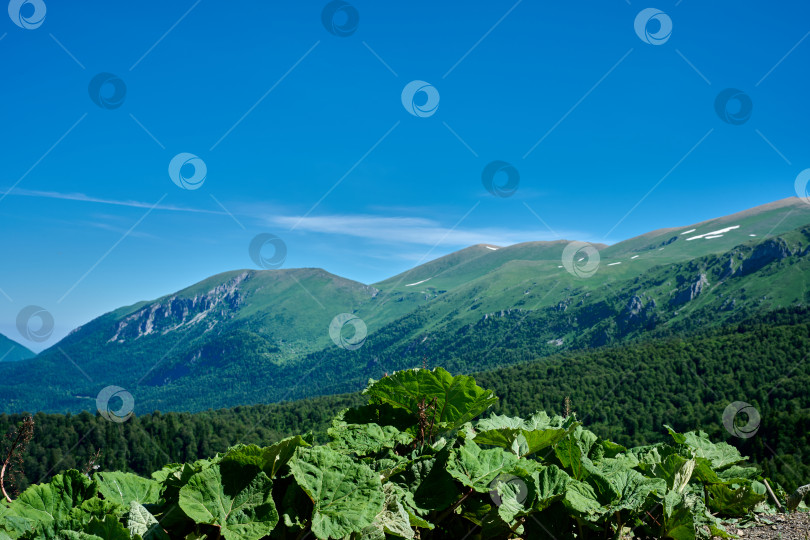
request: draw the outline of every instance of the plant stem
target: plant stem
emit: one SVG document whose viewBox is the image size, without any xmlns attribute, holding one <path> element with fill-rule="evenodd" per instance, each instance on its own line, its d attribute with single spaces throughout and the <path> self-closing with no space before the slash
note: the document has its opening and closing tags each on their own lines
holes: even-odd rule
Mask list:
<svg viewBox="0 0 810 540">
<path fill-rule="evenodd" d="M 767 491 L 781 512 L 783 509 L 780 503 L 771 488 L 767 480 L 768 479 L 764 479 L 764 483 Z"/>
<path fill-rule="evenodd" d="M 515 525 L 511 528 L 510 533 L 511 531 L 510 538 L 512 534 L 515 534 L 515 532 L 525 521 L 525 516 L 517 521 Z"/>
<path fill-rule="evenodd" d="M 6 470 L 15 450 L 20 443 L 24 433 L 24 431 L 21 426 L 17 431 L 15 439 L 11 446 L 3 463 L 2 469 L 0 469 L 0 488 L 6 500 L 10 503 L 12 500 L 6 491 L 4 483 L 5 475 Z"/>
<path fill-rule="evenodd" d="M 304 533 L 306 533 L 310 527 L 312 519 L 312 516 L 310 516 L 307 521 L 304 527 L 297 536 L 295 540 L 300 540 L 304 537 Z"/>
<path fill-rule="evenodd" d="M 0 488 L 4 497 L 9 503 L 13 501 L 11 499 L 5 490 L 4 481 L 4 477 L 8 462 L 8 457 L 4 462 L 0 471 Z"/>
<path fill-rule="evenodd" d="M 463 503 L 468 497 L 474 493 L 474 489 L 470 487 L 470 490 L 465 494 L 449 508 L 439 516 L 435 523 L 439 523 L 444 519 Z"/>
</svg>

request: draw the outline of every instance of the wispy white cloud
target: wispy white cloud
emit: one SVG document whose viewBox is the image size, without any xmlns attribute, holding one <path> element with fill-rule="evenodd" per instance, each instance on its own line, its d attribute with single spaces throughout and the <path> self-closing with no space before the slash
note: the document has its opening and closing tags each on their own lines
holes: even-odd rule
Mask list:
<svg viewBox="0 0 810 540">
<path fill-rule="evenodd" d="M 423 218 L 381 216 L 362 214 L 332 215 L 309 217 L 275 215 L 266 218 L 268 223 L 275 226 L 289 228 L 297 224 L 296 230 L 327 234 L 349 236 L 384 242 L 416 245 L 457 247 L 478 244 L 508 245 L 529 241 L 556 240 L 561 239 L 547 230 L 535 229 L 516 230 L 499 227 L 473 228 L 449 228 L 434 220 Z"/>
<path fill-rule="evenodd" d="M 575 239 L 588 240 L 593 235 L 579 231 L 558 230 L 559 236 L 540 226 L 529 228 L 481 227 L 461 227 L 451 228 L 434 219 L 415 217 L 369 214 L 338 214 L 319 216 L 286 215 L 281 207 L 268 207 L 267 203 L 242 203 L 228 204 L 228 208 L 243 217 L 270 226 L 289 229 L 295 227 L 296 231 L 360 238 L 389 244 L 454 248 L 480 244 L 490 244 L 503 246 L 530 241 L 550 241 L 564 239 Z M 30 190 L 16 188 L 6 192 L 10 195 L 65 200 L 137 208 L 152 208 L 154 203 L 131 200 L 108 199 L 75 192 L 70 193 Z M 193 208 L 164 204 L 154 206 L 154 210 L 222 215 L 227 215 L 225 211 Z M 395 207 L 377 207 L 378 210 L 393 211 Z M 431 208 L 415 208 L 410 210 L 427 211 Z M 406 211 L 410 209 L 397 208 Z"/>
<path fill-rule="evenodd" d="M 122 235 L 127 232 L 127 228 L 120 227 L 98 220 L 94 221 L 82 221 L 78 222 L 83 226 L 86 226 L 100 229 L 114 232 L 117 234 Z M 148 233 L 136 231 L 132 231 L 128 235 L 136 238 L 157 239 L 157 237 Z"/>
<path fill-rule="evenodd" d="M 153 208 L 156 210 L 226 215 L 224 211 L 191 208 L 172 205 L 165 205 L 163 204 L 155 206 L 151 203 L 132 200 L 119 200 L 96 197 L 77 192 L 71 193 L 66 193 L 51 191 L 40 191 L 15 188 L 0 193 L 5 195 L 55 199 L 103 204 L 136 208 Z"/>
</svg>

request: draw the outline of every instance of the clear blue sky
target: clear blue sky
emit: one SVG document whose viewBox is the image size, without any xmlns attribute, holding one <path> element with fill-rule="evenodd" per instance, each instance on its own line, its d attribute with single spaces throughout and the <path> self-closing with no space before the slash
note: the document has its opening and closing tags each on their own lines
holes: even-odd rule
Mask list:
<svg viewBox="0 0 810 540">
<path fill-rule="evenodd" d="M 631 1 L 351 2 L 360 19 L 355 32 L 343 38 L 328 32 L 321 20 L 325 2 L 218 2 L 207 0 L 121 2 L 45 0 L 47 14 L 39 27 L 25 30 L 4 15 L 0 23 L 2 169 L 0 173 L 0 332 L 20 341 L 15 315 L 30 303 L 51 311 L 57 326 L 47 346 L 78 325 L 116 307 L 169 293 L 223 270 L 256 267 L 247 254 L 251 238 L 266 231 L 282 238 L 289 249 L 284 267 L 314 266 L 370 284 L 426 260 L 477 242 L 505 244 L 562 237 L 611 243 L 657 228 L 691 223 L 793 195 L 793 179 L 810 164 L 808 77 L 810 10 L 806 3 L 664 1 L 652 4 L 673 22 L 670 38 L 660 45 L 645 43 L 634 31 L 634 18 L 650 4 Z M 183 190 L 171 181 L 167 167 L 174 156 L 185 151 L 204 160 L 208 174 L 199 190 Z M 520 184 L 512 197 L 495 197 L 482 186 L 481 171 L 493 160 L 508 162 L 520 173 Z M 723 122 L 715 111 L 715 97 L 726 88 L 742 89 L 754 104 L 750 119 L 739 126 Z M 432 84 L 440 99 L 431 115 L 418 118 L 403 107 L 401 92 L 414 79 Z M 119 107 L 104 109 L 90 99 L 88 85 L 98 73 L 114 73 L 127 87 Z M 22 5 L 22 18 L 37 26 L 35 5 Z M 655 37 L 659 25 L 654 19 L 645 29 Z M 102 98 L 113 99 L 110 84 L 102 87 Z"/>
</svg>

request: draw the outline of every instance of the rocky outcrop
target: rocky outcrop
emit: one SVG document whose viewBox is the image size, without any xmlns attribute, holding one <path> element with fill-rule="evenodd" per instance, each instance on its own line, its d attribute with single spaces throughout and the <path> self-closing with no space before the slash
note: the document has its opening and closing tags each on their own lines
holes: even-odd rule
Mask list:
<svg viewBox="0 0 810 540">
<path fill-rule="evenodd" d="M 622 334 L 626 334 L 633 330 L 640 328 L 650 328 L 654 327 L 658 316 L 656 310 L 657 305 L 654 299 L 650 299 L 645 305 L 643 298 L 637 295 L 633 295 L 628 302 L 624 309 L 619 315 L 617 322 Z"/>
<path fill-rule="evenodd" d="M 239 285 L 249 277 L 249 272 L 244 272 L 203 294 L 197 294 L 192 297 L 179 297 L 175 295 L 146 306 L 118 322 L 113 336 L 107 342 L 125 343 L 153 334 L 163 335 L 175 330 L 196 325 L 205 322 L 205 332 L 210 330 L 223 319 L 230 319 L 244 302 L 244 298 L 239 289 Z"/>
<path fill-rule="evenodd" d="M 662 248 L 675 242 L 679 240 L 679 236 L 676 235 L 664 241 L 657 244 L 652 244 L 645 247 L 639 248 L 633 251 L 640 252 L 649 251 Z"/>
<path fill-rule="evenodd" d="M 720 274 L 719 278 L 722 280 L 732 276 L 735 272 L 734 263 L 734 257 L 730 257 L 722 266 L 720 270 Z"/>
<path fill-rule="evenodd" d="M 787 243 L 781 238 L 769 239 L 755 246 L 750 256 L 742 261 L 739 271 L 740 276 L 748 275 L 761 269 L 772 262 L 782 260 L 793 254 Z"/>
<path fill-rule="evenodd" d="M 642 301 L 640 297 L 635 294 L 628 303 L 626 307 L 624 312 L 627 317 L 636 317 L 640 313 L 644 306 Z"/>
<path fill-rule="evenodd" d="M 674 306 L 682 305 L 693 300 L 698 297 L 701 293 L 709 284 L 706 274 L 701 273 L 696 281 L 691 284 L 687 287 L 677 292 L 674 297 L 670 300 L 670 304 Z"/>
<path fill-rule="evenodd" d="M 518 314 L 526 311 L 522 308 L 510 308 L 508 309 L 503 309 L 498 312 L 489 313 L 482 315 L 482 320 L 486 320 L 492 317 L 499 317 L 499 318 L 511 316 L 513 313 Z"/>
<path fill-rule="evenodd" d="M 659 247 L 663 247 L 671 244 L 678 240 L 680 238 L 677 236 L 673 236 L 668 240 L 661 243 Z"/>
</svg>

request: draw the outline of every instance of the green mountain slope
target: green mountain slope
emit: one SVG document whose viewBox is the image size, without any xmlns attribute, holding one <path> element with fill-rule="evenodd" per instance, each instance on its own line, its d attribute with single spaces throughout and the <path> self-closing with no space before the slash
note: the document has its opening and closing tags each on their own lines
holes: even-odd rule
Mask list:
<svg viewBox="0 0 810 540">
<path fill-rule="evenodd" d="M 36 354 L 25 347 L 1 334 L 0 335 L 0 362 L 13 362 L 33 358 Z"/>
<path fill-rule="evenodd" d="M 810 396 L 805 390 L 810 384 L 810 363 L 804 361 L 810 353 L 810 311 L 806 308 L 794 308 L 723 327 L 705 330 L 686 338 L 664 338 L 585 351 L 571 351 L 474 375 L 482 386 L 493 390 L 501 399 L 493 408 L 497 414 L 528 416 L 540 409 L 561 415 L 567 396 L 573 409 L 599 436 L 613 439 L 626 446 L 655 443 L 669 437 L 661 425 L 667 424 L 682 432 L 699 428 L 710 433 L 712 440 L 724 440 L 752 458 L 769 475 L 790 491 L 810 478 Z M 36 414 L 36 432 L 24 464 L 25 478 L 20 487 L 48 478 L 62 469 L 80 468 L 102 447 L 101 470 L 120 469 L 147 475 L 166 464 L 208 457 L 237 443 L 266 445 L 298 432 L 315 431 L 316 440 L 324 441 L 332 419 L 341 409 L 366 403 L 366 396 L 345 394 L 281 403 L 256 405 L 193 413 L 142 413 L 121 425 L 85 412 L 77 415 Z M 762 421 L 754 438 L 733 437 L 722 425 L 723 411 L 733 401 L 748 401 L 758 410 Z M 0 432 L 5 432 L 22 420 L 21 414 L 0 415 Z"/>
<path fill-rule="evenodd" d="M 609 247 L 597 245 L 602 262 L 593 277 L 575 277 L 564 268 L 561 260 L 568 241 L 524 243 L 506 247 L 477 245 L 435 260 L 371 286 L 347 280 L 318 269 L 229 272 L 212 277 L 175 294 L 113 311 L 78 329 L 55 346 L 22 366 L 0 365 L 1 411 L 94 409 L 96 394 L 107 385 L 122 386 L 134 396 L 137 411 L 190 410 L 283 400 L 356 390 L 388 371 L 421 365 L 424 356 L 456 372 L 470 372 L 532 359 L 564 351 L 682 333 L 808 302 L 810 206 L 794 198 L 688 227 L 655 231 Z M 346 312 L 364 321 L 368 334 L 361 347 L 340 348 L 328 331 L 335 316 Z M 350 340 L 353 326 L 346 325 L 340 335 Z"/>
</svg>

